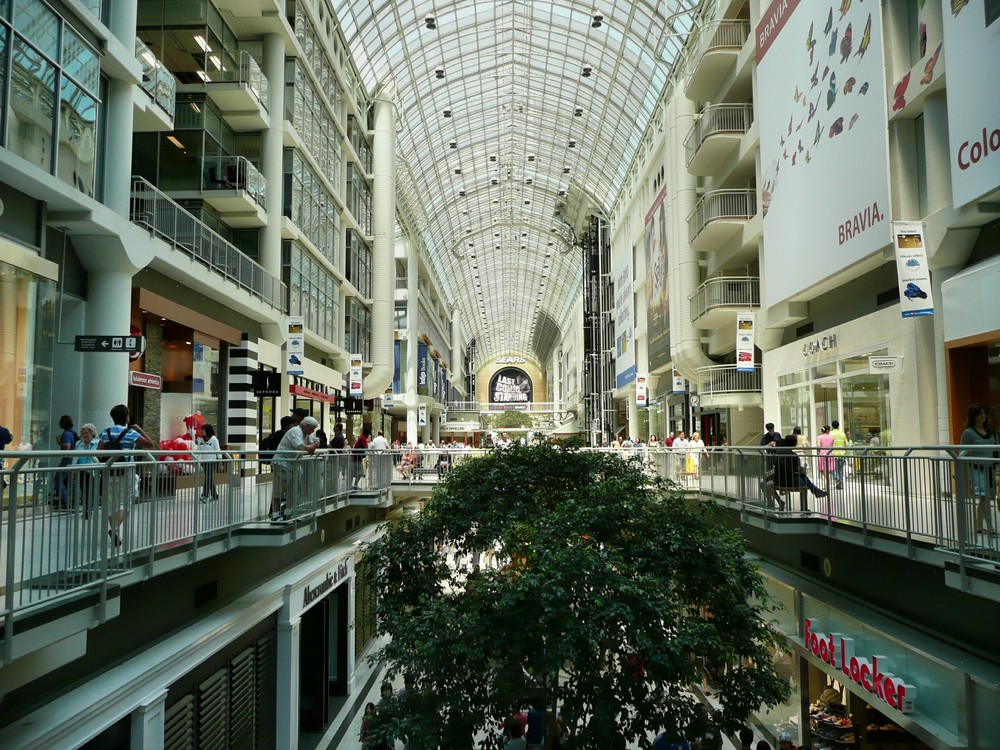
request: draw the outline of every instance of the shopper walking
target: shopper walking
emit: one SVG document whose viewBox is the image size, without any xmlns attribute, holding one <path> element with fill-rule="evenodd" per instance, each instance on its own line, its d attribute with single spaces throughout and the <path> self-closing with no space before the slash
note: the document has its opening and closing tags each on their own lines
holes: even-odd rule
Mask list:
<svg viewBox="0 0 1000 750">
<path fill-rule="evenodd" d="M 201 428 L 201 433 L 196 450 L 204 475 L 203 485 L 200 499 L 203 503 L 209 500 L 217 501 L 219 497 L 214 482 L 217 461 L 221 460 L 224 456 L 213 426 L 206 423 Z"/>
<path fill-rule="evenodd" d="M 817 443 L 819 447 L 818 469 L 824 478 L 824 487 L 828 492 L 830 488 L 830 475 L 835 473 L 835 460 L 832 454 L 834 443 L 834 439 L 831 433 L 831 427 L 828 425 L 824 425 L 820 434 L 817 439 Z"/>
<path fill-rule="evenodd" d="M 92 453 L 97 450 L 99 444 L 96 427 L 91 423 L 87 423 L 81 426 L 80 435 L 74 450 L 75 454 L 72 460 L 73 465 L 97 466 L 100 462 Z M 94 507 L 95 496 L 98 490 L 100 479 L 99 475 L 95 469 L 79 470 L 76 476 L 80 502 L 84 509 L 84 518 L 89 520 L 90 514 Z"/>
<path fill-rule="evenodd" d="M 847 451 L 845 450 L 848 445 L 848 438 L 846 433 L 840 428 L 840 424 L 837 420 L 833 420 L 830 434 L 833 439 L 833 456 L 835 464 L 833 474 L 834 479 L 836 483 L 836 489 L 843 489 L 844 467 L 845 467 Z"/>
<path fill-rule="evenodd" d="M 969 456 L 973 459 L 966 463 L 968 493 L 976 501 L 975 522 L 975 533 L 995 536 L 997 532 L 993 522 L 991 503 L 996 494 L 995 475 L 995 459 L 997 444 L 996 434 L 989 422 L 988 408 L 983 403 L 972 403 L 967 412 L 967 425 L 960 438 L 960 443 L 972 447 L 962 452 L 961 456 Z M 994 450 L 987 450 L 984 446 L 991 446 Z"/>
<path fill-rule="evenodd" d="M 69 494 L 69 474 L 64 471 L 57 471 L 55 475 L 51 501 L 53 508 L 64 510 L 68 509 L 71 504 Z M 73 429 L 74 423 L 70 415 L 61 415 L 59 422 L 59 430 L 56 438 L 56 442 L 60 451 L 73 451 L 78 438 L 77 434 Z M 60 459 L 58 467 L 62 469 L 72 464 L 73 458 L 67 455 Z"/>
<path fill-rule="evenodd" d="M 359 489 L 359 484 L 364 475 L 365 454 L 368 448 L 371 435 L 371 428 L 366 426 L 354 444 L 351 458 L 352 466 L 352 489 Z"/>
<path fill-rule="evenodd" d="M 122 545 L 121 531 L 126 515 L 126 509 L 135 497 L 135 488 L 136 476 L 133 456 L 126 455 L 119 458 L 113 463 L 109 473 L 109 485 L 104 491 L 105 509 L 110 511 L 108 518 L 109 525 L 108 534 L 117 548 Z M 110 416 L 113 424 L 101 432 L 98 449 L 129 451 L 139 448 L 150 448 L 154 443 L 138 424 L 130 424 L 128 407 L 124 404 L 118 404 L 111 409 Z"/>
</svg>

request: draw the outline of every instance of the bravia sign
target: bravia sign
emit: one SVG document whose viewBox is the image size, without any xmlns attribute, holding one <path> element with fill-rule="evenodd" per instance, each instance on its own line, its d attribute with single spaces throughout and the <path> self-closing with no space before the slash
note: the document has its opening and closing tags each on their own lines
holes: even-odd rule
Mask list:
<svg viewBox="0 0 1000 750">
<path fill-rule="evenodd" d="M 917 693 L 916 687 L 906 683 L 904 679 L 889 672 L 889 658 L 881 655 L 873 655 L 869 658 L 855 656 L 854 639 L 835 633 L 817 632 L 818 623 L 806 617 L 804 624 L 804 644 L 807 650 L 827 664 L 843 673 L 849 679 L 877 698 L 903 713 L 912 713 Z"/>
<path fill-rule="evenodd" d="M 489 389 L 489 403 L 514 406 L 526 405 L 532 402 L 533 398 L 532 382 L 528 374 L 519 368 L 507 367 L 496 372 L 491 379 Z"/>
</svg>

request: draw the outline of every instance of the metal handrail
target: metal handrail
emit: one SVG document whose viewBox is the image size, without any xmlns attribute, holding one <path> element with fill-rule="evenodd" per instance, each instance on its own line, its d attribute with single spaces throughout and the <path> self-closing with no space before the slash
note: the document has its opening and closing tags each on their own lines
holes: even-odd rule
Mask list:
<svg viewBox="0 0 1000 750">
<path fill-rule="evenodd" d="M 257 298 L 282 311 L 286 310 L 286 288 L 283 282 L 270 274 L 261 266 L 228 242 L 142 177 L 133 176 L 130 206 L 130 220 L 170 244 L 175 248 L 204 263 Z"/>
<path fill-rule="evenodd" d="M 691 318 L 693 322 L 710 310 L 720 307 L 736 307 L 755 308 L 760 306 L 760 281 L 758 277 L 718 277 L 705 280 L 689 297 L 691 308 Z"/>
<path fill-rule="evenodd" d="M 750 24 L 749 20 L 728 19 L 709 22 L 698 28 L 688 46 L 689 53 L 687 65 L 685 71 L 685 84 L 689 83 L 707 53 L 723 50 L 737 51 L 743 47 L 750 35 Z"/>
<path fill-rule="evenodd" d="M 163 63 L 159 61 L 148 47 L 140 38 L 136 36 L 135 55 L 142 68 L 142 79 L 140 85 L 163 111 L 167 113 L 172 121 L 175 114 L 176 86 L 176 79 Z"/>
<path fill-rule="evenodd" d="M 753 106 L 749 104 L 720 104 L 707 106 L 695 122 L 685 138 L 684 143 L 687 154 L 687 165 L 689 166 L 706 140 L 710 137 L 719 134 L 735 134 L 742 135 L 748 131 L 753 121 Z"/>
<path fill-rule="evenodd" d="M 235 51 L 225 51 L 218 57 L 218 61 L 214 67 L 206 65 L 207 69 L 199 74 L 206 84 L 219 83 L 237 83 L 246 87 L 266 111 L 269 91 L 269 83 L 260 66 L 254 58 L 245 49 Z M 209 60 L 214 62 L 211 55 Z"/>
<path fill-rule="evenodd" d="M 214 157 L 203 157 L 202 190 L 236 190 L 245 191 L 261 208 L 266 208 L 267 182 L 253 162 L 242 156 L 218 156 Z"/>
<path fill-rule="evenodd" d="M 722 394 L 747 393 L 760 393 L 762 389 L 762 381 L 761 368 L 760 364 L 754 364 L 752 371 L 737 370 L 737 364 L 719 365 L 698 368 L 696 372 L 698 376 L 698 392 L 703 396 Z"/>
<path fill-rule="evenodd" d="M 710 222 L 720 220 L 750 220 L 756 213 L 756 191 L 751 189 L 730 189 L 728 190 L 715 190 L 705 193 L 698 202 L 694 210 L 687 218 L 689 230 L 689 238 L 692 242 Z"/>
</svg>

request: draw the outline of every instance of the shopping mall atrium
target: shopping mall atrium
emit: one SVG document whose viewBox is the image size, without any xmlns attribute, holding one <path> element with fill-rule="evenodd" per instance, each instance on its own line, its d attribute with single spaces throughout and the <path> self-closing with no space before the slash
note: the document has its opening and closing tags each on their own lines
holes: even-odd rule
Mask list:
<svg viewBox="0 0 1000 750">
<path fill-rule="evenodd" d="M 380 685 L 373 577 L 364 549 L 395 518 L 421 510 L 445 466 L 503 442 L 574 439 L 593 449 L 621 441 L 693 501 L 714 498 L 721 522 L 740 532 L 774 599 L 784 646 L 773 651 L 792 696 L 751 716 L 755 738 L 817 748 L 996 750 L 1000 747 L 1000 549 L 995 477 L 958 453 L 971 404 L 985 404 L 987 435 L 1000 390 L 1000 0 L 0 0 L 0 432 L 3 478 L 0 542 L 0 748 L 354 748 L 362 708 Z M 275 468 L 256 451 L 292 415 L 333 439 L 340 424 L 350 447 L 367 427 L 397 448 L 347 471 L 347 457 L 321 453 L 284 508 Z M 109 428 L 112 406 L 125 403 L 152 451 L 126 470 L 59 459 L 65 435 Z M 848 450 L 803 454 L 803 468 L 829 495 L 805 496 L 763 476 L 759 454 L 767 422 L 821 446 L 831 424 Z M 888 665 L 909 698 L 897 701 L 843 671 L 819 643 L 828 635 L 853 639 L 855 653 Z M 832 730 L 815 712 L 832 689 L 843 712 Z M 197 460 L 208 424 L 221 445 L 216 464 Z M 684 433 L 703 445 L 678 451 L 666 438 Z M 698 700 L 714 700 L 707 677 Z"/>
</svg>

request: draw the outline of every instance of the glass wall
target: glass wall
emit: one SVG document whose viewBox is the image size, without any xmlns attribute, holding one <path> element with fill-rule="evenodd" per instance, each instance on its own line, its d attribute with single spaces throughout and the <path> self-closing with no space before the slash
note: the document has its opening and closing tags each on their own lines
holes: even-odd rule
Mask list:
<svg viewBox="0 0 1000 750">
<path fill-rule="evenodd" d="M 339 344 L 338 328 L 340 287 L 335 278 L 300 245 L 292 241 L 284 241 L 283 246 L 283 261 L 285 268 L 285 282 L 289 291 L 289 314 L 304 316 L 307 329 L 328 341 Z"/>
<path fill-rule="evenodd" d="M 51 418 L 51 403 L 55 328 L 56 283 L 0 261 L 0 423 L 9 429 L 15 439 L 8 448 L 12 450 L 24 445 L 45 449 L 52 449 Z"/>
<path fill-rule="evenodd" d="M 301 155 L 295 149 L 287 149 L 285 153 L 285 190 L 284 213 L 298 226 L 320 254 L 338 269 L 343 268 L 339 255 L 340 218 L 334 198 L 326 188 L 323 181 Z"/>
<path fill-rule="evenodd" d="M 342 190 L 341 179 L 342 146 L 340 133 L 334 124 L 335 118 L 339 118 L 339 113 L 335 114 L 329 103 L 328 97 L 340 102 L 335 77 L 330 80 L 324 96 L 317 92 L 302 63 L 296 60 L 287 62 L 286 76 L 290 85 L 286 87 L 286 116 L 292 122 L 320 171 L 337 191 Z M 316 71 L 317 75 L 322 75 L 322 71 Z"/>
<path fill-rule="evenodd" d="M 787 433 L 795 426 L 801 426 L 813 444 L 822 427 L 837 419 L 853 443 L 892 445 L 889 376 L 881 373 L 869 374 L 869 356 L 885 356 L 888 349 L 882 348 L 849 356 L 837 361 L 825 363 L 779 376 L 780 428 Z"/>
<path fill-rule="evenodd" d="M 371 283 L 372 271 L 371 250 L 356 232 L 349 229 L 346 233 L 347 259 L 346 276 L 348 281 L 352 283 L 361 295 L 366 299 L 371 297 Z"/>
<path fill-rule="evenodd" d="M 352 297 L 347 300 L 346 307 L 345 334 L 345 347 L 349 354 L 360 354 L 365 362 L 370 361 L 371 319 L 371 311 L 356 298 Z"/>
<path fill-rule="evenodd" d="M 372 201 L 371 192 L 363 173 L 351 162 L 347 167 L 347 180 L 346 203 L 348 209 L 354 217 L 365 235 L 370 235 L 372 231 Z"/>
<path fill-rule="evenodd" d="M 0 95 L 3 101 L 0 111 L 0 130 L 6 138 L 2 145 L 48 173 L 52 174 L 89 196 L 94 196 L 99 112 L 100 70 L 97 52 L 76 30 L 41 0 L 14 0 L 12 12 L 0 14 Z"/>
</svg>

